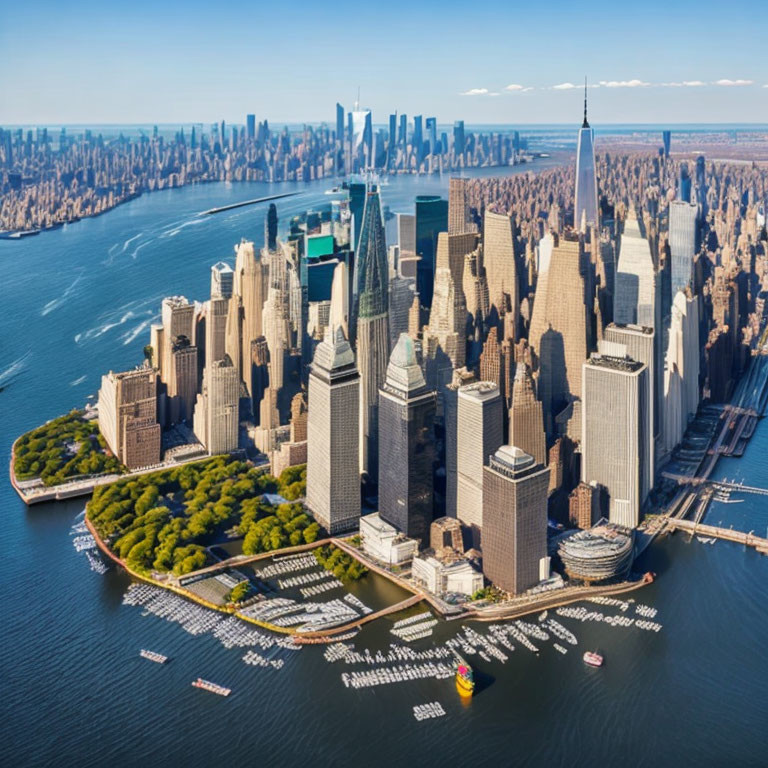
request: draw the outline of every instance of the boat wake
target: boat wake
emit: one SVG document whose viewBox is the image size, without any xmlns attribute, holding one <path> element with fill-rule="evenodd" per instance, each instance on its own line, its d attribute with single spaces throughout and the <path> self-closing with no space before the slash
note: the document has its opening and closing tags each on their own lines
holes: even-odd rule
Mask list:
<svg viewBox="0 0 768 768">
<path fill-rule="evenodd" d="M 45 316 L 57 309 L 66 303 L 66 299 L 71 295 L 83 277 L 82 271 L 62 294 L 61 296 L 47 303 L 41 311 L 41 316 Z"/>
<path fill-rule="evenodd" d="M 4 370 L 0 374 L 0 388 L 3 388 L 9 384 L 26 368 L 27 362 L 32 353 L 29 351 L 13 362 Z"/>
<path fill-rule="evenodd" d="M 140 334 L 155 320 L 159 319 L 160 315 L 155 315 L 145 320 L 144 320 L 131 330 L 120 337 L 123 341 L 123 345 L 127 345 L 133 342 L 137 337 Z"/>
<path fill-rule="evenodd" d="M 70 386 L 75 387 L 73 386 L 77 386 L 85 381 L 88 375 L 84 375 L 70 382 Z"/>
</svg>

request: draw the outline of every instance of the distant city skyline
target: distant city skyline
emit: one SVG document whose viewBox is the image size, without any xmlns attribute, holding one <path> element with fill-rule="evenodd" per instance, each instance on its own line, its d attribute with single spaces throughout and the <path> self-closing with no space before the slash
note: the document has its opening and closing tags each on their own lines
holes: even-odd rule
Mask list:
<svg viewBox="0 0 768 768">
<path fill-rule="evenodd" d="M 372 109 L 375 123 L 384 123 L 390 111 L 435 115 L 441 124 L 458 119 L 477 124 L 563 124 L 580 122 L 582 77 L 590 79 L 590 122 L 596 125 L 626 123 L 768 122 L 768 64 L 757 57 L 767 30 L 761 4 L 747 0 L 735 15 L 726 13 L 711 0 L 678 2 L 672 6 L 653 0 L 634 9 L 596 0 L 586 14 L 556 0 L 547 7 L 545 17 L 536 8 L 485 7 L 481 16 L 456 1 L 415 6 L 395 0 L 384 10 L 342 0 L 328 7 L 296 2 L 289 10 L 276 4 L 255 8 L 235 0 L 217 15 L 197 0 L 156 6 L 140 0 L 128 12 L 88 0 L 77 0 L 64 6 L 45 0 L 33 6 L 9 5 L 0 10 L 0 46 L 9 65 L 0 70 L 0 124 L 79 124 L 241 122 L 247 112 L 278 123 L 333 122 L 336 100 L 350 110 L 360 89 L 360 105 Z M 601 22 L 611 19 L 622 31 L 601 35 Z M 723 41 L 736 41 L 724 52 Z"/>
</svg>

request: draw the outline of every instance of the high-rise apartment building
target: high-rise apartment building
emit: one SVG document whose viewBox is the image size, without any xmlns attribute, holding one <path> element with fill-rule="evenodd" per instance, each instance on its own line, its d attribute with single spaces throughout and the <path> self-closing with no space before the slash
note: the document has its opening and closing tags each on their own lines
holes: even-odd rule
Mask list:
<svg viewBox="0 0 768 768">
<path fill-rule="evenodd" d="M 212 297 L 230 298 L 233 294 L 234 278 L 234 273 L 231 267 L 223 261 L 219 261 L 211 267 L 211 285 L 210 292 Z"/>
<path fill-rule="evenodd" d="M 307 431 L 307 480 L 306 503 L 318 522 L 333 535 L 354 528 L 358 524 L 361 508 L 359 458 L 359 377 L 353 352 L 341 327 L 328 327 L 322 342 L 316 348 L 309 378 L 309 405 Z"/>
<path fill-rule="evenodd" d="M 606 488 L 609 498 L 609 518 L 611 522 L 633 528 L 639 524 L 643 505 L 650 489 L 653 472 L 650 409 L 648 401 L 647 366 L 626 356 L 612 356 L 595 354 L 583 366 L 581 481 L 588 483 L 598 483 Z"/>
<path fill-rule="evenodd" d="M 657 295 L 657 282 L 654 264 L 649 243 L 641 229 L 641 224 L 634 211 L 630 210 L 625 223 L 624 231 L 621 236 L 618 266 L 615 281 L 614 311 L 613 316 L 614 322 L 621 325 L 638 325 L 658 329 L 660 323 L 656 313 L 661 309 Z"/>
<path fill-rule="evenodd" d="M 157 371 L 149 367 L 143 367 L 131 371 L 119 373 L 110 372 L 102 377 L 98 400 L 99 410 L 99 428 L 113 454 L 130 470 L 159 463 L 161 454 L 161 428 L 157 420 Z"/>
<path fill-rule="evenodd" d="M 448 234 L 463 234 L 476 231 L 474 224 L 470 222 L 468 199 L 468 188 L 469 180 L 465 178 L 452 177 L 449 182 L 448 230 Z M 462 136 L 463 134 L 463 123 L 462 125 Z M 460 152 L 464 150 L 457 150 Z"/>
<path fill-rule="evenodd" d="M 483 523 L 483 469 L 490 457 L 503 443 L 502 399 L 497 385 L 492 382 L 481 381 L 465 385 L 458 390 L 457 405 L 457 433 L 456 437 L 457 473 L 457 516 L 463 525 L 471 531 L 473 546 L 480 548 Z"/>
<path fill-rule="evenodd" d="M 483 468 L 483 494 L 484 504 L 482 542 L 483 546 L 483 574 L 497 587 L 512 594 L 519 594 L 536 585 L 540 580 L 541 560 L 547 557 L 547 499 L 549 471 L 518 447 L 503 445 L 491 456 L 488 465 Z"/>
<path fill-rule="evenodd" d="M 391 355 L 384 385 L 380 391 L 379 416 L 380 459 L 379 510 L 381 518 L 411 538 L 418 539 L 424 544 L 428 541 L 430 524 L 433 518 L 433 487 L 435 392 L 427 388 L 421 369 L 417 362 L 413 339 L 403 333 Z"/>
<path fill-rule="evenodd" d="M 417 267 L 418 272 L 417 287 L 422 305 L 427 308 L 431 307 L 435 271 L 435 267 L 438 233 L 448 231 L 448 201 L 433 195 L 417 195 L 415 202 L 415 241 L 416 253 L 420 258 Z"/>
</svg>

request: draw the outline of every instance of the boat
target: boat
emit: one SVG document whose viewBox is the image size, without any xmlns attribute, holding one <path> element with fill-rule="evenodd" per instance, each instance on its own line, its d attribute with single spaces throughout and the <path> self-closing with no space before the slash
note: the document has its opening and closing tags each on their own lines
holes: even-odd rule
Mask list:
<svg viewBox="0 0 768 768">
<path fill-rule="evenodd" d="M 598 667 L 602 666 L 604 660 L 602 656 L 596 652 L 586 651 L 583 656 L 583 660 L 586 664 L 591 666 Z"/>
<path fill-rule="evenodd" d="M 229 696 L 232 690 L 230 689 L 198 677 L 197 680 L 192 683 L 192 686 L 215 693 L 222 696 Z"/>
<path fill-rule="evenodd" d="M 167 656 L 148 650 L 142 649 L 140 651 L 140 656 L 149 660 L 162 664 L 166 663 L 168 660 Z"/>
<path fill-rule="evenodd" d="M 457 690 L 462 697 L 472 697 L 474 689 L 474 680 L 471 666 L 455 651 L 453 652 L 456 658 L 455 671 L 455 678 Z"/>
<path fill-rule="evenodd" d="M 548 610 L 544 610 L 538 617 L 538 622 L 542 622 L 546 620 L 548 615 Z"/>
</svg>

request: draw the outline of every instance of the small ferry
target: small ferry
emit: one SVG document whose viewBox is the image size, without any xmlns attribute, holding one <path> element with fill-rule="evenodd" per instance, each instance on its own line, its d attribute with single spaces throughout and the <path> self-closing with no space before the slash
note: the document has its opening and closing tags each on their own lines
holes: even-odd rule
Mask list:
<svg viewBox="0 0 768 768">
<path fill-rule="evenodd" d="M 594 667 L 598 667 L 602 666 L 604 660 L 602 656 L 596 652 L 586 651 L 583 656 L 583 660 L 586 664 Z"/>
<path fill-rule="evenodd" d="M 223 696 L 229 696 L 232 690 L 201 678 L 197 678 L 197 680 L 192 683 L 192 686 Z"/>
<path fill-rule="evenodd" d="M 151 661 L 162 664 L 166 663 L 168 661 L 168 657 L 164 655 L 145 649 L 140 649 L 140 656 Z"/>
<path fill-rule="evenodd" d="M 473 695 L 474 687 L 474 682 L 472 668 L 459 654 L 453 651 L 456 658 L 455 671 L 455 678 L 457 690 L 461 696 L 470 697 Z"/>
</svg>

